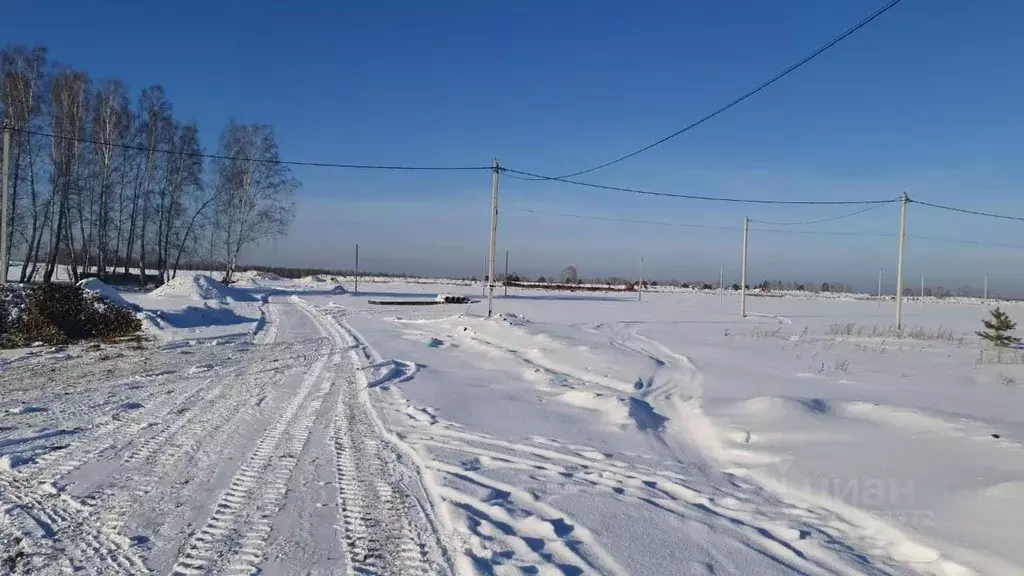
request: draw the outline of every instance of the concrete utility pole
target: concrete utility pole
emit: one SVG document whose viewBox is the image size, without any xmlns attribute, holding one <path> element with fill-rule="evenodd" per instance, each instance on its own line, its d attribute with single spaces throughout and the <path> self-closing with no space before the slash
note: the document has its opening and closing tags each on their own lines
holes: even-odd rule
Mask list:
<svg viewBox="0 0 1024 576">
<path fill-rule="evenodd" d="M 909 196 L 904 192 L 902 196 L 901 203 L 900 229 L 899 244 L 896 297 L 897 305 L 897 311 L 896 330 L 902 330 L 902 310 L 904 279 L 903 272 L 903 267 L 906 238 L 906 224 L 907 206 L 909 202 Z"/>
<path fill-rule="evenodd" d="M 920 294 L 922 305 L 923 308 L 924 297 L 925 295 L 925 278 L 923 274 L 921 275 Z"/>
<path fill-rule="evenodd" d="M 355 249 L 355 283 L 354 292 L 357 296 L 358 294 L 359 266 L 359 246 L 360 245 L 356 244 Z"/>
<path fill-rule="evenodd" d="M 747 274 L 747 258 L 748 248 L 749 226 L 750 221 L 749 217 L 744 217 L 743 241 L 742 254 L 741 277 L 741 317 L 746 317 L 746 296 Z"/>
<path fill-rule="evenodd" d="M 985 300 L 988 300 L 989 296 L 988 282 L 989 278 L 989 274 L 986 272 L 984 275 L 984 287 L 983 296 Z"/>
<path fill-rule="evenodd" d="M 498 202 L 499 180 L 500 165 L 496 157 L 493 164 L 492 191 L 492 203 L 489 258 L 489 263 L 487 281 L 489 286 L 488 295 L 488 317 L 492 317 L 493 309 L 494 278 L 496 251 L 496 243 L 498 219 Z"/>
<path fill-rule="evenodd" d="M 882 295 L 883 270 L 881 268 L 879 271 L 878 282 L 877 299 L 880 300 Z"/>
<path fill-rule="evenodd" d="M 9 246 L 8 246 L 10 207 L 9 182 L 10 137 L 11 130 L 6 118 L 3 123 L 3 155 L 2 178 L 2 193 L 0 197 L 2 204 L 0 208 L 0 284 L 6 284 L 9 264 Z"/>
<path fill-rule="evenodd" d="M 507 297 L 508 291 L 509 271 L 508 273 L 509 263 L 509 252 L 510 251 L 506 250 L 505 266 L 504 285 L 504 297 Z"/>
<path fill-rule="evenodd" d="M 638 301 L 642 301 L 643 281 L 643 268 L 644 260 L 642 256 L 640 259 L 640 271 L 638 289 Z"/>
<path fill-rule="evenodd" d="M 720 301 L 724 299 L 724 264 L 720 264 L 720 276 L 719 289 Z"/>
</svg>

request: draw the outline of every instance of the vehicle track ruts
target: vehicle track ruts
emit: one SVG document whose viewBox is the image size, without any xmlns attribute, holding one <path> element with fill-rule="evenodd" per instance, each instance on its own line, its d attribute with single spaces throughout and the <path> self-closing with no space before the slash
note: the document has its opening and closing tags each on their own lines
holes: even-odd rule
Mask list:
<svg viewBox="0 0 1024 576">
<path fill-rule="evenodd" d="M 247 510 L 254 506 L 254 489 L 261 484 L 290 474 L 295 465 L 295 458 L 276 458 L 276 449 L 296 420 L 301 409 L 309 410 L 307 400 L 330 357 L 325 355 L 316 360 L 290 402 L 285 407 L 275 422 L 267 429 L 246 461 L 233 476 L 228 487 L 213 506 L 213 511 L 206 524 L 185 543 L 172 570 L 173 574 L 199 574 L 211 571 L 211 564 L 220 563 L 224 556 L 225 548 L 230 547 L 232 539 L 244 540 L 249 534 L 239 536 L 238 532 L 244 525 L 240 521 Z M 322 386 L 329 388 L 331 379 L 326 379 Z M 249 557 L 255 556 L 257 551 L 249 551 Z"/>
<path fill-rule="evenodd" d="M 85 570 L 86 574 L 144 575 L 150 572 L 129 539 L 115 533 L 92 521 L 89 504 L 72 496 L 47 489 L 50 485 L 34 486 L 13 474 L 0 472 L 0 509 L 8 513 L 24 513 L 39 527 L 46 538 L 34 538 L 32 544 L 37 548 L 32 553 L 49 556 L 45 563 L 64 562 L 74 571 Z M 50 548 L 43 552 L 40 547 Z"/>
<path fill-rule="evenodd" d="M 420 484 L 419 470 L 384 437 L 379 423 L 372 416 L 366 388 L 367 378 L 357 372 L 369 367 L 356 365 L 356 350 L 360 349 L 360 341 L 333 318 L 323 314 L 308 303 L 296 298 L 296 302 L 327 332 L 340 349 L 347 349 L 348 372 L 339 375 L 341 388 L 333 428 L 332 443 L 334 448 L 339 510 L 344 529 L 343 546 L 351 573 L 381 575 L 430 575 L 449 572 L 448 561 L 438 538 L 435 520 L 427 515 L 426 507 L 408 490 L 408 484 Z"/>
</svg>

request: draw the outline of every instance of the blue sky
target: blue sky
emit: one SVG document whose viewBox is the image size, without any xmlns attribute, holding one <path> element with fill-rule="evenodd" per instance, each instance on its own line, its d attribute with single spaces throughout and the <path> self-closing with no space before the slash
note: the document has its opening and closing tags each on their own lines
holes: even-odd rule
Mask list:
<svg viewBox="0 0 1024 576">
<path fill-rule="evenodd" d="M 432 3 L 432 10 L 411 9 L 420 3 L 276 2 L 71 3 L 48 0 L 8 0 L 0 26 L 3 41 L 50 46 L 52 58 L 88 71 L 95 78 L 119 76 L 135 91 L 155 82 L 164 85 L 180 118 L 197 121 L 209 150 L 227 119 L 273 124 L 284 158 L 335 162 L 486 165 L 497 155 L 505 166 L 538 173 L 561 174 L 600 163 L 660 138 L 725 103 L 800 58 L 881 5 L 881 0 L 746 0 L 655 3 L 567 2 L 522 2 L 501 10 L 467 2 Z M 1024 78 L 1018 67 L 1024 51 L 1024 4 L 1013 1 L 904 0 L 899 6 L 810 64 L 721 116 L 646 154 L 581 178 L 594 182 L 693 194 L 816 200 L 896 197 L 903 190 L 921 200 L 1024 215 L 1021 136 L 1024 132 Z M 773 208 L 680 201 L 504 179 L 499 249 L 512 251 L 513 270 L 548 275 L 574 263 L 584 275 L 632 274 L 642 254 L 650 275 L 662 278 L 716 278 L 722 262 L 730 279 L 738 276 L 741 218 L 788 221 L 839 215 L 849 208 Z M 302 169 L 297 219 L 291 234 L 246 255 L 251 262 L 350 267 L 354 243 L 360 242 L 365 268 L 444 274 L 479 274 L 486 249 L 491 174 L 400 174 Z M 844 280 L 872 286 L 880 267 L 895 277 L 896 238 L 753 233 L 750 276 Z M 1007 285 L 1020 281 L 1024 251 L 910 239 L 906 272 L 951 283 L 979 279 L 986 270 Z M 911 204 L 908 233 L 1024 245 L 1021 224 L 947 214 Z M 805 228 L 814 230 L 896 233 L 898 208 L 893 205 L 857 218 Z M 515 208 L 729 227 L 735 230 L 630 225 L 515 212 Z"/>
</svg>

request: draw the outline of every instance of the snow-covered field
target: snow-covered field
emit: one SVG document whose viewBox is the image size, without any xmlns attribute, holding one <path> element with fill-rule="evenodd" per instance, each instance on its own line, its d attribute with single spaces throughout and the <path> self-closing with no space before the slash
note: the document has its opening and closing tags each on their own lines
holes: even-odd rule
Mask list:
<svg viewBox="0 0 1024 576">
<path fill-rule="evenodd" d="M 479 298 L 480 286 L 360 282 L 360 294 L 342 293 L 331 279 L 295 282 L 254 275 L 231 289 L 186 277 L 151 294 L 121 294 L 142 309 L 152 341 L 143 345 L 91 345 L 3 352 L 0 360 L 0 573 L 171 574 L 946 574 L 1024 574 L 1024 355 L 983 353 L 973 333 L 988 308 L 979 302 L 913 302 L 904 307 L 912 339 L 892 336 L 893 304 L 851 299 L 750 298 L 750 318 L 740 319 L 737 295 L 662 292 L 636 295 L 516 291 L 495 301 L 497 317 L 485 319 L 486 303 L 420 307 L 370 306 L 366 299 L 430 299 L 442 292 Z"/>
</svg>

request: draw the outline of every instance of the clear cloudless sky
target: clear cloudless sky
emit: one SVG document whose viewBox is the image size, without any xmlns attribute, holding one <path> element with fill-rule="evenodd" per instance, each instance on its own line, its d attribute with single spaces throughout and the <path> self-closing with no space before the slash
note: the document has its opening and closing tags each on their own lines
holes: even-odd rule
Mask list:
<svg viewBox="0 0 1024 576">
<path fill-rule="evenodd" d="M 785 68 L 879 7 L 883 0 L 707 0 L 683 2 L 520 2 L 499 7 L 467 2 L 388 2 L 184 0 L 176 2 L 9 0 L 0 7 L 0 38 L 4 43 L 45 44 L 54 60 L 87 71 L 95 79 L 118 76 L 135 91 L 152 84 L 163 84 L 179 118 L 199 123 L 205 148 L 211 151 L 226 120 L 272 124 L 285 159 L 354 163 L 487 165 L 497 156 L 505 167 L 546 174 L 568 173 L 608 160 L 677 130 Z M 824 200 L 894 198 L 903 191 L 920 200 L 1024 216 L 1024 78 L 1020 65 L 1024 51 L 1024 3 L 1013 0 L 904 0 L 894 9 L 785 79 L 721 116 L 647 153 L 581 178 L 593 182 L 671 192 L 751 198 Z M 798 222 L 849 213 L 850 207 L 771 207 L 674 200 L 502 178 L 499 251 L 510 250 L 513 271 L 550 275 L 573 263 L 584 276 L 636 274 L 641 256 L 651 277 L 716 280 L 722 264 L 730 281 L 738 277 L 742 218 Z M 249 262 L 351 268 L 354 243 L 360 243 L 363 269 L 477 276 L 483 271 L 489 222 L 491 173 L 379 173 L 303 168 L 295 222 L 289 235 L 249 251 Z M 893 205 L 845 220 L 786 229 L 865 235 L 781 234 L 757 223 L 751 234 L 751 279 L 839 280 L 872 287 L 881 268 L 890 287 L 895 276 L 899 206 Z M 980 284 L 982 273 L 991 272 L 996 290 L 1024 284 L 1024 223 L 946 213 L 911 204 L 908 219 L 907 272 L 915 281 Z M 531 213 L 527 210 L 716 227 L 727 229 L 629 224 Z M 1022 248 L 945 243 L 936 236 Z"/>
</svg>

